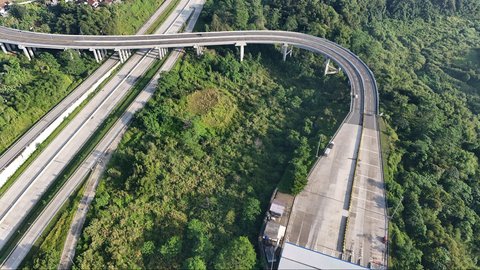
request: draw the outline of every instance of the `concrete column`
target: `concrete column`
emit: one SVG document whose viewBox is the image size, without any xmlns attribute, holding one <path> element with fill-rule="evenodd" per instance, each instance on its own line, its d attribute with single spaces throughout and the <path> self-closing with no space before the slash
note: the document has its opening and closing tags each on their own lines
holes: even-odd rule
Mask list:
<svg viewBox="0 0 480 270">
<path fill-rule="evenodd" d="M 5 45 L 7 49 L 7 51 L 12 51 L 12 48 L 10 44 L 6 43 L 5 44 Z"/>
<path fill-rule="evenodd" d="M 285 42 L 282 46 L 283 60 L 284 61 L 286 61 L 286 59 L 288 55 L 292 55 L 292 49 L 289 50 L 289 45 L 286 43 Z"/>
<path fill-rule="evenodd" d="M 125 62 L 128 58 L 128 53 L 124 48 L 123 50 L 121 50 L 122 55 L 123 55 L 124 60 Z"/>
<path fill-rule="evenodd" d="M 32 48 L 27 48 L 27 50 L 32 58 L 35 56 L 33 51 Z"/>
<path fill-rule="evenodd" d="M 161 60 L 163 58 L 162 55 L 162 48 L 158 47 L 157 46 L 158 58 L 159 59 Z"/>
<path fill-rule="evenodd" d="M 99 57 L 97 53 L 96 49 L 91 48 L 90 51 L 92 51 L 94 55 L 96 62 L 99 63 L 100 62 Z"/>
<path fill-rule="evenodd" d="M 22 49 L 26 57 L 30 60 L 31 60 L 31 58 L 28 51 L 26 47 L 24 46 L 19 45 L 19 47 L 18 45 L 19 49 Z"/>
<path fill-rule="evenodd" d="M 328 57 L 327 60 L 325 62 L 325 66 L 324 75 L 335 74 L 339 73 L 341 70 L 341 68 L 338 68 L 338 69 L 333 66 L 330 66 L 330 60 Z"/>
<path fill-rule="evenodd" d="M 6 48 L 3 43 L 0 43 L 0 46 L 4 54 L 5 52 L 5 55 L 8 51 L 7 52 Z"/>
<path fill-rule="evenodd" d="M 328 57 L 325 63 L 325 66 L 324 75 L 327 75 L 328 73 L 329 66 L 330 60 Z"/>
<path fill-rule="evenodd" d="M 122 53 L 121 54 L 121 49 L 115 49 L 115 50 L 117 53 L 120 59 L 120 62 L 123 63 L 124 63 L 124 59 Z"/>
<path fill-rule="evenodd" d="M 195 46 L 193 46 L 195 50 L 196 48 L 196 52 L 197 56 L 201 56 L 203 53 L 204 48 L 202 46 L 198 45 L 194 45 Z"/>
<path fill-rule="evenodd" d="M 235 44 L 235 46 L 240 47 L 240 62 L 242 62 L 244 58 L 244 48 L 247 44 L 244 42 L 239 42 Z"/>
</svg>

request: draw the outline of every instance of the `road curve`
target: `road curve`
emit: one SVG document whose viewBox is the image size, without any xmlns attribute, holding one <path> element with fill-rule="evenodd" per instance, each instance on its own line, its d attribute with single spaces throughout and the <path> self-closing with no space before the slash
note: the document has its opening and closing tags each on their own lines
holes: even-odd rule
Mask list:
<svg viewBox="0 0 480 270">
<path fill-rule="evenodd" d="M 348 50 L 335 43 L 322 38 L 316 37 L 301 33 L 282 31 L 243 31 L 187 33 L 177 34 L 112 36 L 66 35 L 38 33 L 13 29 L 0 26 L 0 42 L 38 48 L 61 49 L 69 48 L 76 49 L 89 49 L 93 48 L 104 49 L 129 49 L 152 48 L 192 47 L 197 45 L 204 46 L 227 45 L 234 45 L 240 42 L 244 42 L 248 44 L 281 44 L 286 43 L 301 48 L 326 55 L 336 61 L 346 72 L 351 81 L 362 85 L 356 85 L 362 90 L 369 91 L 365 95 L 372 93 L 371 100 L 376 101 L 370 106 L 365 106 L 365 113 L 376 114 L 378 110 L 377 101 L 377 91 L 373 75 L 366 65 L 356 56 Z"/>
<path fill-rule="evenodd" d="M 38 48 L 61 49 L 69 48 L 76 49 L 131 49 L 154 48 L 167 48 L 245 44 L 287 44 L 323 55 L 335 61 L 349 78 L 353 96 L 358 94 L 359 98 L 353 98 L 351 110 L 347 120 L 351 123 L 355 123 L 376 132 L 368 133 L 368 145 L 379 145 L 380 141 L 377 122 L 378 108 L 378 91 L 373 73 L 363 61 L 350 51 L 331 41 L 301 33 L 282 31 L 241 31 L 219 32 L 205 32 L 159 35 L 123 36 L 80 36 L 37 33 L 0 27 L 0 42 Z M 383 188 L 383 171 L 379 169 L 379 179 Z M 373 159 L 381 161 L 381 154 L 378 150 Z M 360 149 L 365 144 L 364 140 L 360 140 Z M 382 196 L 381 200 L 385 201 L 384 192 Z M 381 163 L 375 166 L 381 169 Z"/>
</svg>

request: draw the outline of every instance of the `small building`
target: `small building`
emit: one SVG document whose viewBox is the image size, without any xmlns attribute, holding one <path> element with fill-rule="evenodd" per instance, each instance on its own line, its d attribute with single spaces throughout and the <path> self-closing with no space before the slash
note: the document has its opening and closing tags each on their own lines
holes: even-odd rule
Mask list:
<svg viewBox="0 0 480 270">
<path fill-rule="evenodd" d="M 275 246 L 279 245 L 284 236 L 286 231 L 286 227 L 279 224 L 271 220 L 267 222 L 263 235 L 264 240 L 271 245 Z"/>
<path fill-rule="evenodd" d="M 279 217 L 283 216 L 285 210 L 285 206 L 280 202 L 276 200 L 274 200 L 271 205 L 269 210 L 272 216 Z"/>
<path fill-rule="evenodd" d="M 342 260 L 338 258 L 334 257 L 290 243 L 286 242 L 284 245 L 280 260 L 278 267 L 279 270 L 298 269 L 349 269 L 353 270 L 357 269 L 359 270 L 367 268 Z"/>
<path fill-rule="evenodd" d="M 0 15 L 3 16 L 7 16 L 8 14 L 8 7 L 10 3 L 8 1 L 4 1 L 0 0 Z"/>
</svg>

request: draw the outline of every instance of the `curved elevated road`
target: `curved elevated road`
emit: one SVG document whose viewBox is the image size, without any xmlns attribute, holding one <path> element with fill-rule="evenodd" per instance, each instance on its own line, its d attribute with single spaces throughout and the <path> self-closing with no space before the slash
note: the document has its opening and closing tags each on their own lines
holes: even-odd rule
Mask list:
<svg viewBox="0 0 480 270">
<path fill-rule="evenodd" d="M 300 222 L 299 228 L 291 228 L 291 222 L 287 232 L 287 242 L 289 238 L 289 232 L 299 230 L 298 243 L 302 246 L 322 252 L 315 244 L 332 233 L 339 235 L 338 239 L 343 239 L 343 248 L 340 240 L 331 248 L 336 254 L 332 252 L 333 255 L 363 266 L 386 266 L 386 247 L 381 241 L 386 232 L 387 224 L 384 186 L 377 118 L 378 110 L 378 94 L 374 76 L 366 64 L 350 51 L 328 40 L 300 33 L 280 31 L 242 31 L 191 33 L 160 35 L 122 36 L 79 36 L 36 33 L 0 27 L 0 43 L 16 44 L 26 47 L 57 49 L 117 49 L 170 48 L 227 45 L 241 46 L 241 55 L 243 55 L 243 47 L 248 44 L 280 44 L 292 46 L 319 53 L 335 61 L 349 78 L 352 92 L 351 111 L 344 122 L 359 128 L 356 136 L 339 136 L 345 140 L 351 140 L 355 146 L 350 160 L 356 160 L 349 170 L 347 184 L 341 183 L 352 187 L 340 192 L 344 197 L 343 210 L 333 213 L 336 217 L 349 220 L 333 232 L 326 230 L 324 235 L 318 235 L 323 227 L 321 219 L 328 219 L 329 215 L 314 215 L 312 224 L 320 224 L 311 227 L 310 231 L 304 232 L 304 218 L 298 218 Z M 327 185 L 328 189 L 334 187 L 345 179 L 334 176 Z M 337 142 L 333 155 L 341 151 Z M 310 205 L 308 209 L 318 211 L 315 205 Z M 337 158 L 335 162 L 347 162 L 346 160 Z M 315 191 L 316 196 L 326 196 Z M 343 127 L 340 127 L 338 135 L 341 135 Z M 375 213 L 375 217 L 370 216 L 371 211 Z M 309 179 L 309 184 L 314 183 Z"/>
<path fill-rule="evenodd" d="M 377 114 L 378 110 L 377 90 L 373 74 L 362 60 L 348 50 L 335 43 L 328 40 L 300 33 L 281 31 L 244 31 L 189 33 L 175 34 L 123 36 L 85 36 L 50 34 L 38 33 L 13 29 L 0 26 L 0 43 L 16 44 L 26 47 L 57 49 L 130 49 L 153 48 L 166 48 L 227 45 L 252 44 L 286 44 L 322 54 L 332 59 L 341 66 L 349 78 L 354 91 L 358 91 L 363 97 L 353 113 Z M 364 99 L 367 103 L 363 106 Z"/>
</svg>

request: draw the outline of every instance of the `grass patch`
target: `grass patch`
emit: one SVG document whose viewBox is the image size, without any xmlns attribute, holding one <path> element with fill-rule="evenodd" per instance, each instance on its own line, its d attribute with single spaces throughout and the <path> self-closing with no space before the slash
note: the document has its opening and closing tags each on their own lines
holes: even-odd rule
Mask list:
<svg viewBox="0 0 480 270">
<path fill-rule="evenodd" d="M 190 114 L 199 117 L 200 121 L 208 128 L 218 128 L 223 129 L 227 127 L 231 121 L 236 111 L 236 105 L 233 100 L 234 98 L 226 92 L 214 89 L 207 89 L 205 90 L 197 91 L 191 94 L 186 97 L 186 105 L 185 103 L 186 111 Z"/>
</svg>

